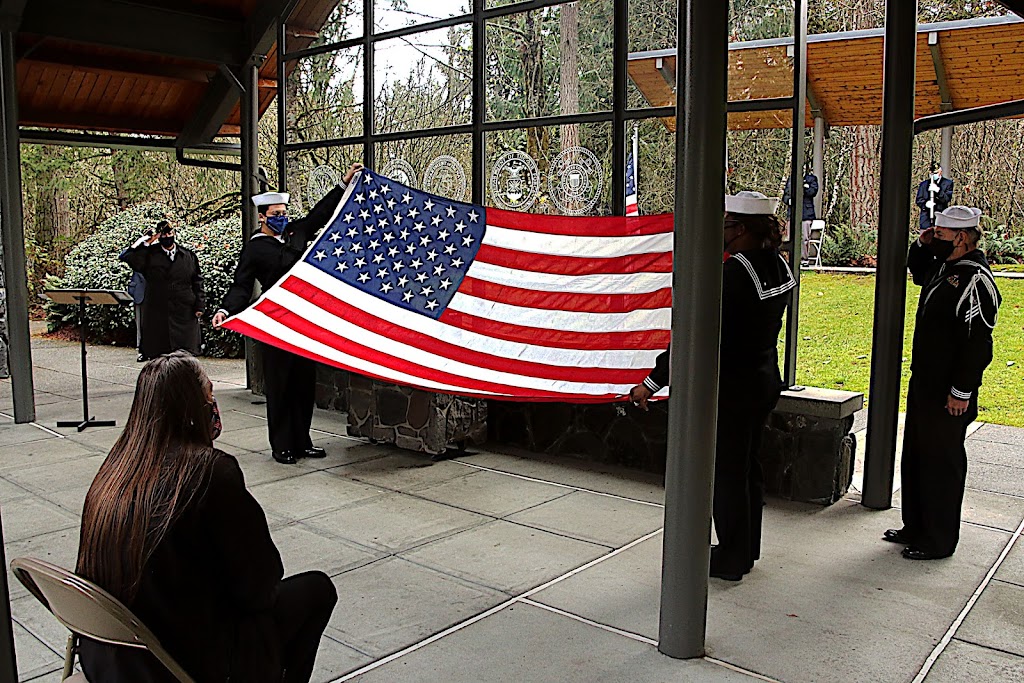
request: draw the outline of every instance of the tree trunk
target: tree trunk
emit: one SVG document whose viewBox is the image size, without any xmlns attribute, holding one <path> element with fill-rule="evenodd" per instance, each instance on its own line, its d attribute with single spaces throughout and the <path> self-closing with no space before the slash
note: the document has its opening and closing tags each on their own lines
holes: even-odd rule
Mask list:
<svg viewBox="0 0 1024 683">
<path fill-rule="evenodd" d="M 540 24 L 537 20 L 537 12 L 527 12 L 525 19 L 525 35 L 519 47 L 522 62 L 524 78 L 526 116 L 529 118 L 543 116 L 546 92 L 544 80 L 543 37 Z M 542 173 L 548 169 L 547 155 L 550 143 L 550 134 L 545 127 L 527 128 L 527 153 L 537 161 Z"/>
<path fill-rule="evenodd" d="M 127 154 L 125 150 L 112 149 L 111 163 L 115 192 L 115 200 L 120 211 L 124 211 L 131 203 L 127 187 L 128 183 Z"/>
<path fill-rule="evenodd" d="M 857 126 L 850 128 L 853 141 L 850 160 L 850 191 L 851 227 L 856 230 L 869 230 L 877 227 L 880 181 L 879 156 L 880 132 L 878 126 Z M 879 25 L 879 14 L 884 15 L 884 0 L 854 0 L 850 5 L 850 25 L 853 30 L 873 27 Z"/>
<path fill-rule="evenodd" d="M 578 40 L 579 26 L 578 3 L 572 2 L 562 6 L 560 17 L 561 48 L 560 79 L 560 105 L 562 115 L 574 115 L 579 113 L 579 85 Z M 580 145 L 579 127 L 578 123 L 561 126 L 561 147 L 562 151 Z"/>
</svg>

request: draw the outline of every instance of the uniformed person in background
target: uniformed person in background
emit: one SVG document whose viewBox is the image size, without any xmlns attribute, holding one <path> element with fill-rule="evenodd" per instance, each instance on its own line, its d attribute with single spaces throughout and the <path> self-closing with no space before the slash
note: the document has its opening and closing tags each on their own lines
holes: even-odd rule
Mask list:
<svg viewBox="0 0 1024 683">
<path fill-rule="evenodd" d="M 257 205 L 260 229 L 248 242 L 240 255 L 232 284 L 212 322 L 218 327 L 231 315 L 235 315 L 249 306 L 254 284 L 258 280 L 264 292 L 281 279 L 301 258 L 308 246 L 331 218 L 354 174 L 363 168 L 361 164 L 352 164 L 341 182 L 314 206 L 306 217 L 293 221 L 288 220 L 289 193 L 269 192 L 254 196 L 251 200 Z M 300 457 L 322 458 L 327 454 L 322 448 L 314 447 L 309 434 L 315 401 L 316 363 L 311 360 L 266 344 L 261 344 L 263 361 L 269 437 L 273 458 L 282 464 L 295 464 Z"/>
<path fill-rule="evenodd" d="M 167 221 L 160 221 L 155 230 L 144 235 L 118 256 L 144 278 L 148 285 L 141 305 L 142 315 L 140 328 L 139 351 L 143 359 L 150 359 L 179 350 L 184 350 L 194 355 L 199 355 L 201 343 L 200 321 L 205 309 L 205 295 L 198 257 L 191 251 L 176 242 L 175 227 Z"/>
<path fill-rule="evenodd" d="M 782 226 L 775 214 L 780 200 L 753 191 L 726 196 L 719 391 L 713 516 L 719 542 L 711 551 L 710 576 L 739 582 L 759 558 L 764 490 L 762 467 L 757 457 L 763 428 L 784 387 L 778 364 L 777 343 L 790 290 L 797 285 L 789 266 L 779 253 Z M 658 357 L 654 371 L 630 392 L 630 400 L 646 409 L 647 400 L 669 382 L 668 350 Z"/>
<path fill-rule="evenodd" d="M 936 215 L 936 228 L 924 230 L 909 252 L 908 265 L 916 285 L 922 286 L 916 317 L 902 459 L 902 508 L 903 528 L 886 530 L 884 540 L 907 545 L 902 556 L 916 560 L 942 559 L 953 554 L 957 546 L 967 467 L 965 443 L 967 429 L 977 416 L 979 389 L 984 371 L 992 359 L 992 335 L 1001 299 L 984 253 L 979 248 L 981 210 L 955 205 Z"/>
</svg>

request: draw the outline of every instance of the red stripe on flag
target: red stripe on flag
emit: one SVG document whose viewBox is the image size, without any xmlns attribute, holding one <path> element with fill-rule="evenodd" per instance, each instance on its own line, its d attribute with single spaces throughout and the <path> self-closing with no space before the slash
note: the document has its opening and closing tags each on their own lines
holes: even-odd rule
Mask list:
<svg viewBox="0 0 1024 683">
<path fill-rule="evenodd" d="M 672 272 L 672 256 L 670 252 L 660 252 L 608 258 L 593 258 L 566 256 L 555 256 L 531 253 L 483 244 L 480 247 L 475 260 L 513 269 L 526 271 L 565 275 L 612 274 L 625 274 L 643 272 L 668 273 Z"/>
<path fill-rule="evenodd" d="M 521 307 L 547 310 L 598 313 L 626 313 L 639 310 L 666 308 L 671 306 L 671 288 L 664 288 L 651 293 L 635 294 L 585 294 L 541 291 L 507 286 L 473 278 L 466 276 L 459 288 L 459 292 L 495 302 Z"/>
<path fill-rule="evenodd" d="M 515 395 L 527 392 L 538 399 L 564 400 L 567 394 L 530 388 L 524 388 L 469 378 L 427 367 L 380 351 L 358 343 L 320 326 L 268 299 L 263 299 L 255 306 L 256 310 L 284 325 L 301 335 L 347 354 L 367 361 L 375 365 L 393 370 L 414 377 L 474 391 Z"/>
<path fill-rule="evenodd" d="M 320 308 L 359 327 L 373 331 L 385 337 L 442 357 L 455 359 L 468 364 L 487 369 L 551 380 L 590 383 L 612 383 L 616 384 L 639 383 L 646 375 L 647 369 L 599 368 L 557 366 L 492 355 L 439 340 L 431 336 L 382 319 L 353 306 L 299 278 L 290 277 L 281 283 L 281 287 Z"/>
<path fill-rule="evenodd" d="M 577 236 L 619 237 L 670 233 L 673 229 L 673 214 L 662 214 L 639 217 L 599 217 L 585 218 L 565 216 L 538 215 L 487 208 L 486 219 L 488 225 L 538 233 Z"/>
<path fill-rule="evenodd" d="M 670 334 L 668 330 L 654 330 L 634 332 L 600 333 L 575 332 L 529 327 L 494 321 L 461 312 L 449 308 L 440 316 L 439 320 L 454 327 L 504 340 L 549 347 L 591 350 L 662 350 L 669 344 Z"/>
</svg>

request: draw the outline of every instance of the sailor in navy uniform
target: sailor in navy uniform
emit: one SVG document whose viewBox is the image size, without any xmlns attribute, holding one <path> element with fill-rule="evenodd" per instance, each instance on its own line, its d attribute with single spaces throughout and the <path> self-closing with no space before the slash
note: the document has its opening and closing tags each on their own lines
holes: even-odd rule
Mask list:
<svg viewBox="0 0 1024 683">
<path fill-rule="evenodd" d="M 254 284 L 258 280 L 264 292 L 281 279 L 301 258 L 308 246 L 331 218 L 354 174 L 363 168 L 361 164 L 353 164 L 340 184 L 334 188 L 314 206 L 306 217 L 293 221 L 288 221 L 287 208 L 290 198 L 288 193 L 269 192 L 253 196 L 252 201 L 258 208 L 260 230 L 252 236 L 240 255 L 232 283 L 213 321 L 218 327 L 231 315 L 235 315 L 249 306 Z M 327 454 L 322 448 L 314 447 L 309 433 L 315 401 L 316 365 L 313 361 L 266 344 L 261 344 L 263 359 L 269 438 L 274 460 L 284 464 L 295 464 L 300 457 L 322 458 Z"/>
<path fill-rule="evenodd" d="M 980 209 L 954 205 L 936 215 L 936 228 L 923 230 L 918 241 L 909 248 L 908 265 L 915 283 L 921 287 L 914 334 L 902 460 L 902 529 L 889 529 L 882 538 L 906 545 L 902 556 L 916 560 L 940 559 L 952 555 L 957 547 L 967 467 L 965 443 L 967 429 L 977 416 L 979 389 L 984 371 L 993 358 L 992 336 L 1001 299 L 984 253 L 978 249 Z"/>
<path fill-rule="evenodd" d="M 710 576 L 739 582 L 759 558 L 764 489 L 762 468 L 758 456 L 762 430 L 784 387 L 778 364 L 777 344 L 790 291 L 797 285 L 790 267 L 780 254 L 781 226 L 775 214 L 780 200 L 747 191 L 726 197 L 724 229 L 725 259 L 723 269 L 723 284 L 717 438 L 713 514 L 719 544 L 712 549 Z M 657 357 L 656 366 L 644 382 L 631 390 L 630 400 L 646 409 L 646 401 L 669 382 L 668 350 Z"/>
</svg>

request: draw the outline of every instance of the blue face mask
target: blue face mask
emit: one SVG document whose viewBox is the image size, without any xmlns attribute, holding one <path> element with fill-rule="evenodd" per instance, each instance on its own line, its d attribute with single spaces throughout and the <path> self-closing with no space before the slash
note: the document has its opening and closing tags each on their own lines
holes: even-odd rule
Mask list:
<svg viewBox="0 0 1024 683">
<path fill-rule="evenodd" d="M 287 226 L 289 221 L 288 216 L 284 215 L 278 216 L 271 216 L 266 219 L 266 224 L 274 234 L 279 235 L 283 233 Z"/>
<path fill-rule="evenodd" d="M 937 183 L 940 177 L 938 173 L 935 173 L 931 174 L 931 180 Z"/>
</svg>

